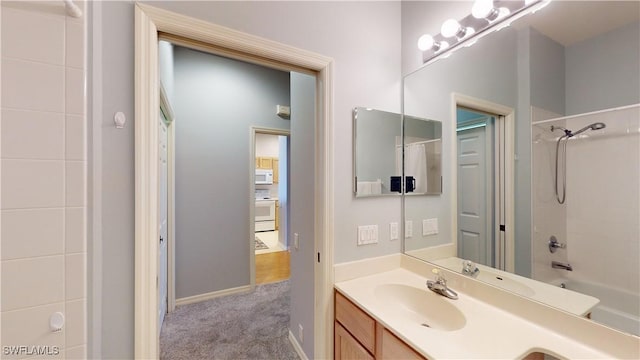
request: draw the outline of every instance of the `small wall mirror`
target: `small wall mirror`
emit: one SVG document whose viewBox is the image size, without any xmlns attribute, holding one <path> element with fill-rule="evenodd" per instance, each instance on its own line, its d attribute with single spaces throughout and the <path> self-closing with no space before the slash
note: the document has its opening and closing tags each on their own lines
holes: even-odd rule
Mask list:
<svg viewBox="0 0 640 360">
<path fill-rule="evenodd" d="M 400 114 L 361 107 L 356 107 L 353 112 L 354 176 L 354 192 L 357 197 L 365 197 L 406 194 L 419 195 L 442 193 L 441 168 L 441 149 L 442 127 L 441 122 L 405 115 L 404 120 Z M 403 155 L 404 157 L 405 178 L 402 182 L 403 166 Z M 402 131 L 403 125 L 405 137 L 403 142 Z"/>
<path fill-rule="evenodd" d="M 402 155 L 398 156 L 396 149 L 401 148 L 402 140 L 401 136 L 402 124 L 402 118 L 400 114 L 361 107 L 356 107 L 353 111 L 353 142 L 354 192 L 356 197 L 369 197 L 376 196 L 397 195 L 401 193 L 394 182 L 392 191 L 392 180 L 400 177 L 402 173 Z"/>
<path fill-rule="evenodd" d="M 404 159 L 405 191 L 407 195 L 441 194 L 442 190 L 441 155 L 442 151 L 442 123 L 438 121 L 404 115 Z"/>
</svg>

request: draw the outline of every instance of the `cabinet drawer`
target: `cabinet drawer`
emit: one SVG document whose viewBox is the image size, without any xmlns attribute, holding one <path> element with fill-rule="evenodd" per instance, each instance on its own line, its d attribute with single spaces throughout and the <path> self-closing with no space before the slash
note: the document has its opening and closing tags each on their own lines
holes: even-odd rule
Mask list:
<svg viewBox="0 0 640 360">
<path fill-rule="evenodd" d="M 375 320 L 370 317 L 340 293 L 336 291 L 335 294 L 335 319 L 350 333 L 371 353 L 375 353 L 375 328 L 376 324 Z"/>
</svg>

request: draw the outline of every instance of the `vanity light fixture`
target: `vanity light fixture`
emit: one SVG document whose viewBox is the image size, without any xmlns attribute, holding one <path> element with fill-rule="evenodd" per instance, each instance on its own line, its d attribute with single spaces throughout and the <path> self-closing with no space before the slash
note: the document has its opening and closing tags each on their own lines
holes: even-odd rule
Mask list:
<svg viewBox="0 0 640 360">
<path fill-rule="evenodd" d="M 449 19 L 444 22 L 441 28 L 441 33 L 434 36 L 427 34 L 422 35 L 418 41 L 418 48 L 422 51 L 423 65 L 449 55 L 458 48 L 471 46 L 481 38 L 491 32 L 499 30 L 507 26 L 520 17 L 537 11 L 546 6 L 552 0 L 475 0 L 469 15 L 459 20 Z M 445 53 L 444 49 L 451 49 Z"/>
<path fill-rule="evenodd" d="M 432 36 L 428 34 L 424 34 L 419 38 L 418 43 L 418 48 L 423 51 L 431 50 L 437 53 L 445 49 L 449 46 L 448 42 L 444 41 L 436 42 Z"/>
<path fill-rule="evenodd" d="M 475 0 L 472 9 L 472 16 L 477 19 L 484 19 L 490 22 L 492 22 L 502 17 L 507 16 L 510 12 L 509 8 L 504 7 L 496 8 L 493 0 Z M 525 1 L 525 6 L 527 5 L 527 1 Z M 528 1 L 529 3 L 532 1 Z"/>
<path fill-rule="evenodd" d="M 459 22 L 454 19 L 447 19 L 443 24 L 441 28 L 441 33 L 444 37 L 449 38 L 455 36 L 459 40 L 464 38 L 464 37 L 472 35 L 476 31 L 471 27 L 465 27 L 461 26 Z"/>
</svg>

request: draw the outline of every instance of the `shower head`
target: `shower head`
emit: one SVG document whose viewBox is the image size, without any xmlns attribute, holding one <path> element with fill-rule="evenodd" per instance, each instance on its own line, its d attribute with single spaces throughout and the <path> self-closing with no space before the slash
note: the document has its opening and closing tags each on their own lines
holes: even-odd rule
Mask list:
<svg viewBox="0 0 640 360">
<path fill-rule="evenodd" d="M 572 136 L 572 135 L 571 131 L 563 127 L 559 126 L 552 125 L 551 127 L 551 131 L 560 130 L 564 132 L 565 134 L 566 135 L 562 137 L 568 137 Z"/>
<path fill-rule="evenodd" d="M 601 122 L 597 122 L 589 125 L 573 133 L 571 133 L 571 136 L 575 136 L 585 131 L 590 130 L 598 130 L 603 129 L 607 126 L 603 123 Z"/>
</svg>

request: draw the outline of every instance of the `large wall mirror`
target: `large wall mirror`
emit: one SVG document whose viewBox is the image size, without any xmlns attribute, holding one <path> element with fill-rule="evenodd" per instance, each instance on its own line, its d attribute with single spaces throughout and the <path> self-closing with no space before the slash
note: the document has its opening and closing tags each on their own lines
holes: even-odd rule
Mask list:
<svg viewBox="0 0 640 360">
<path fill-rule="evenodd" d="M 438 121 L 415 117 L 404 117 L 400 114 L 362 107 L 358 107 L 353 110 L 353 141 L 354 193 L 356 197 L 368 197 L 407 194 L 418 195 L 439 194 L 441 190 L 441 144 L 442 124 Z M 403 158 L 406 177 L 403 177 Z"/>
<path fill-rule="evenodd" d="M 448 57 L 432 62 L 405 77 L 403 102 L 405 115 L 442 120 L 442 163 L 443 189 L 441 197 L 420 198 L 404 197 L 404 220 L 413 224 L 413 233 L 404 235 L 404 252 L 559 308 L 584 317 L 583 311 L 572 309 L 572 294 L 599 299 L 588 311 L 594 321 L 634 335 L 640 334 L 640 145 L 640 1 L 554 1 L 539 12 L 522 17 L 507 27 L 484 37 L 470 47 L 460 47 Z M 435 230 L 424 236 L 415 227 L 435 223 Z M 418 2 L 402 6 L 423 6 Z"/>
</svg>

